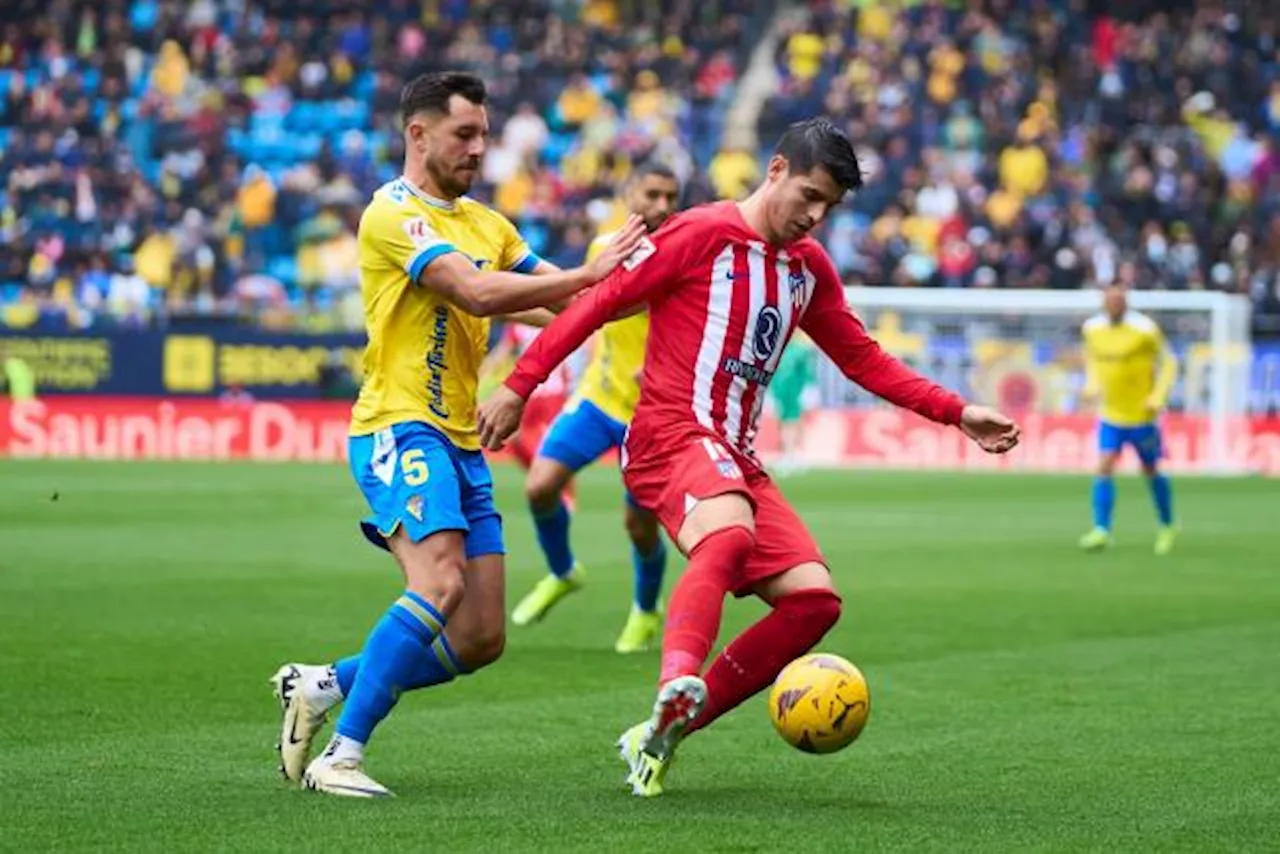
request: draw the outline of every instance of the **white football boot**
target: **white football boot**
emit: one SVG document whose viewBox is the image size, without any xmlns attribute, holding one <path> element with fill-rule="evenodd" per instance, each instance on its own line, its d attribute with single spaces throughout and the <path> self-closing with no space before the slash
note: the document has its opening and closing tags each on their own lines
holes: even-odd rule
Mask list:
<svg viewBox="0 0 1280 854">
<path fill-rule="evenodd" d="M 290 663 L 281 667 L 270 680 L 282 711 L 281 732 L 276 746 L 280 759 L 280 771 L 288 781 L 301 782 L 314 738 L 326 722 L 328 711 L 342 699 L 333 666 Z"/>
<path fill-rule="evenodd" d="M 303 774 L 302 785 L 304 789 L 343 797 L 362 798 L 392 797 L 393 793 L 364 773 L 361 758 L 333 756 L 333 743 L 329 749 L 312 761 Z"/>
</svg>

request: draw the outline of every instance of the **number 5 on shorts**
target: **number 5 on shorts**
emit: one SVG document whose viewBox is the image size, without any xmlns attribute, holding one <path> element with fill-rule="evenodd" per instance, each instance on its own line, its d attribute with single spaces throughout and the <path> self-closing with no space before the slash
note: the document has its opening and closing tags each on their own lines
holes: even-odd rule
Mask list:
<svg viewBox="0 0 1280 854">
<path fill-rule="evenodd" d="M 420 449 L 413 449 L 404 453 L 401 459 L 401 465 L 404 483 L 409 486 L 417 486 L 426 482 L 429 477 L 429 469 L 424 457 L 424 452 Z"/>
</svg>

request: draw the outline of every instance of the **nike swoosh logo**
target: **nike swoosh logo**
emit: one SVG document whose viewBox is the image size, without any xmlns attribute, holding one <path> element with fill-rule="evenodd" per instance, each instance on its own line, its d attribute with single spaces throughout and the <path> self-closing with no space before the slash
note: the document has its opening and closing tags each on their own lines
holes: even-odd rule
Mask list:
<svg viewBox="0 0 1280 854">
<path fill-rule="evenodd" d="M 329 784 L 325 787 L 331 790 L 338 790 L 366 794 L 376 797 L 384 797 L 388 794 L 383 791 L 374 789 L 338 784 Z"/>
<path fill-rule="evenodd" d="M 297 736 L 296 726 L 299 714 L 295 713 L 290 723 L 289 742 L 292 745 L 296 745 L 302 743 L 302 739 Z"/>
</svg>

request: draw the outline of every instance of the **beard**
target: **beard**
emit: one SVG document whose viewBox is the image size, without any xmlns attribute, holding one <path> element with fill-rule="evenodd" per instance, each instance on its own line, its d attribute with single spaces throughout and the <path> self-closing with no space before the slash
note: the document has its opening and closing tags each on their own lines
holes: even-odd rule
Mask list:
<svg viewBox="0 0 1280 854">
<path fill-rule="evenodd" d="M 428 157 L 426 163 L 426 169 L 442 192 L 451 200 L 466 194 L 471 188 L 475 173 L 468 177 L 459 176 L 450 165 L 435 157 Z"/>
</svg>

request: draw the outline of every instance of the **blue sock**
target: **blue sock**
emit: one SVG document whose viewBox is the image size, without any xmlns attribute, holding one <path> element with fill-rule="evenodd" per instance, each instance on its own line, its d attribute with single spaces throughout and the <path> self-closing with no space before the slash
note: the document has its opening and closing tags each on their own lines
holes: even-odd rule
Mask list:
<svg viewBox="0 0 1280 854">
<path fill-rule="evenodd" d="M 555 508 L 541 513 L 535 509 L 531 509 L 539 543 L 545 555 L 548 566 L 553 574 L 561 578 L 567 576 L 573 568 L 574 560 L 569 541 L 570 514 L 563 500 L 558 500 Z"/>
<path fill-rule="evenodd" d="M 350 695 L 360 665 L 360 655 L 356 654 L 336 661 L 333 665 L 340 690 L 344 698 Z"/>
<path fill-rule="evenodd" d="M 667 554 L 663 540 L 659 538 L 655 549 L 648 555 L 641 555 L 640 551 L 633 545 L 632 553 L 634 576 L 634 604 L 642 611 L 651 612 L 656 610 L 664 574 Z"/>
<path fill-rule="evenodd" d="M 361 660 L 336 729 L 339 735 L 363 744 L 367 742 L 377 724 L 387 716 L 403 691 L 409 689 L 414 675 L 422 660 L 436 657 L 431 648 L 436 637 L 443 631 L 445 619 L 428 601 L 407 589 L 389 609 L 371 632 L 361 653 Z"/>
<path fill-rule="evenodd" d="M 443 634 L 436 637 L 431 646 L 432 654 L 418 658 L 404 690 L 412 690 L 448 682 L 457 676 L 467 673 Z M 352 655 L 335 662 L 334 667 L 340 691 L 344 697 L 349 695 L 354 684 L 361 660 L 361 655 Z"/>
<path fill-rule="evenodd" d="M 1157 512 L 1158 517 L 1161 525 L 1167 526 L 1173 524 L 1173 500 L 1171 483 L 1167 476 L 1162 473 L 1157 473 L 1149 479 L 1149 483 L 1152 496 Z"/>
<path fill-rule="evenodd" d="M 1092 493 L 1093 514 L 1095 527 L 1110 531 L 1115 500 L 1115 487 L 1113 478 L 1099 476 L 1094 481 Z"/>
</svg>

